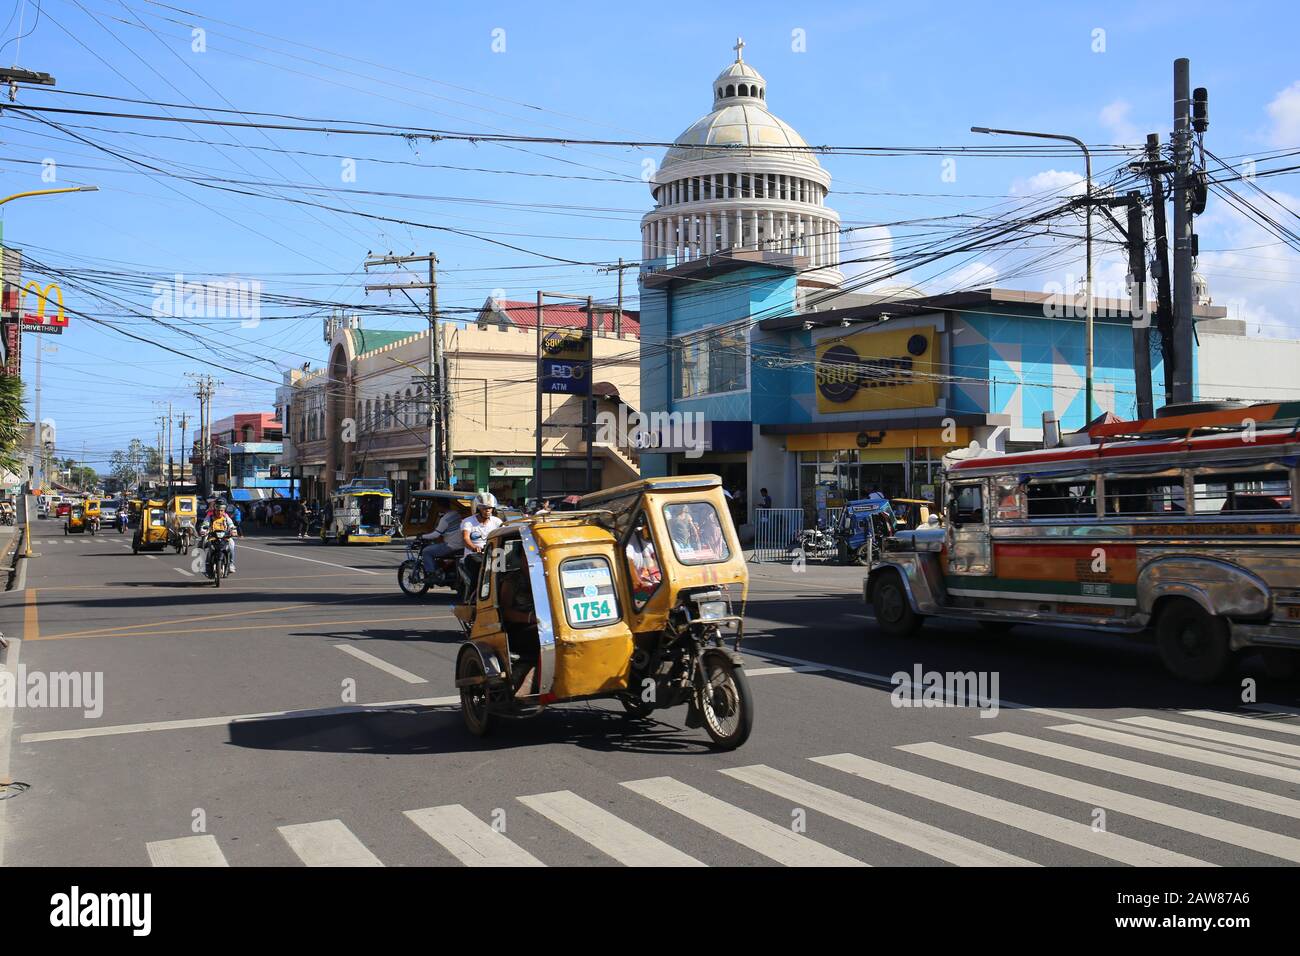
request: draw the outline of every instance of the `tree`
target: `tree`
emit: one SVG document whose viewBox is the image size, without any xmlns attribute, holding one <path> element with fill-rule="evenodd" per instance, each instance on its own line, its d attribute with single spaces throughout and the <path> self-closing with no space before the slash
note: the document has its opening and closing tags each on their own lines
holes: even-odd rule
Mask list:
<svg viewBox="0 0 1300 956">
<path fill-rule="evenodd" d="M 26 480 L 25 467 L 20 456 L 20 447 L 23 443 L 26 414 L 23 382 L 16 376 L 0 374 L 0 470 L 9 471 Z"/>
<path fill-rule="evenodd" d="M 136 438 L 130 441 L 127 449 L 115 451 L 110 455 L 110 473 L 124 488 L 133 488 L 147 475 L 158 472 L 160 459 L 157 447 L 145 445 L 140 439 Z"/>
</svg>

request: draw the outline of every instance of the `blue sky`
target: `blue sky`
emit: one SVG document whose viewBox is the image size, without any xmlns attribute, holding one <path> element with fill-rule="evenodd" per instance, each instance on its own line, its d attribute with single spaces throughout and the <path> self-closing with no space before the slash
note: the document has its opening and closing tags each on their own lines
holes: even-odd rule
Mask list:
<svg viewBox="0 0 1300 956">
<path fill-rule="evenodd" d="M 604 4 L 262 3 L 177 0 L 174 8 L 141 0 L 42 0 L 40 20 L 33 2 L 0 0 L 0 23 L 10 17 L 0 58 L 55 75 L 59 90 L 414 127 L 640 141 L 669 140 L 711 108 L 711 80 L 732 58 L 736 35 L 746 38 L 745 56 L 768 80 L 768 106 L 814 145 L 992 145 L 967 131 L 972 124 L 1067 132 L 1093 143 L 1140 142 L 1148 131 L 1169 138 L 1174 57 L 1191 58 L 1193 84 L 1211 89 L 1210 150 L 1238 158 L 1300 144 L 1300 72 L 1293 51 L 1298 15 L 1284 4 L 1110 3 L 1080 4 L 733 4 L 684 7 Z M 259 280 L 266 295 L 356 304 L 398 302 L 362 292 L 367 251 L 438 252 L 443 309 L 472 309 L 496 290 L 525 299 L 539 286 L 613 298 L 614 275 L 542 257 L 600 263 L 639 256 L 638 220 L 650 203 L 640 164 L 662 150 L 625 147 L 475 144 L 260 131 L 45 114 L 92 144 L 10 109 L 0 117 L 5 194 L 47 186 L 53 159 L 57 185 L 96 183 L 98 194 L 20 200 L 4 208 L 6 241 L 76 278 L 63 284 L 69 306 L 196 357 L 184 358 L 78 319 L 45 356 L 43 416 L 56 420 L 61 454 L 101 462 L 135 435 L 150 440 L 159 401 L 193 412 L 197 407 L 183 373 L 209 370 L 223 381 L 216 413 L 270 408 L 274 386 L 247 375 L 204 367 L 201 356 L 271 380 L 285 367 L 324 360 L 320 306 L 264 304 L 256 328 L 219 320 L 191 327 L 223 354 L 219 358 L 183 333 L 97 297 L 105 290 L 148 314 L 153 277 Z M 967 212 L 1046 188 L 1067 188 L 1083 171 L 1076 157 L 957 158 L 953 180 L 936 157 L 829 156 L 833 204 L 858 241 L 880 251 L 901 234 L 878 224 Z M 1214 297 L 1263 335 L 1300 335 L 1291 302 L 1300 274 L 1295 253 L 1214 199 L 1201 223 L 1202 265 Z M 97 146 L 173 172 L 273 185 L 257 187 L 284 196 L 474 233 L 529 250 L 515 251 L 466 236 L 219 191 L 139 169 Z M 933 289 L 994 282 L 1034 289 L 1080 270 L 1066 259 L 1048 273 L 1017 278 L 1007 257 L 963 263 L 961 270 L 905 277 Z M 19 94 L 24 105 L 155 113 L 160 109 L 31 89 Z M 1260 183 L 1293 210 L 1300 185 L 1283 175 Z M 417 329 L 419 318 L 373 317 L 366 325 Z M 1100 275 L 1119 282 L 1123 267 L 1106 259 Z M 203 27 L 206 50 L 194 51 L 193 27 Z"/>
</svg>

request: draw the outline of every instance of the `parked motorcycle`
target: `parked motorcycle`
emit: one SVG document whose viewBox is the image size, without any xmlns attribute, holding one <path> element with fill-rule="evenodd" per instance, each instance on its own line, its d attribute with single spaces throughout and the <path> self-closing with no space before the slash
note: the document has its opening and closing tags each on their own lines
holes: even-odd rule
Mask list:
<svg viewBox="0 0 1300 956">
<path fill-rule="evenodd" d="M 416 538 L 411 540 L 406 547 L 406 559 L 401 562 L 398 569 L 399 586 L 404 593 L 412 597 L 424 595 L 430 587 L 450 587 L 454 589 L 457 585 L 457 566 L 459 554 L 455 553 L 434 560 L 434 570 L 432 574 L 426 573 L 421 556 L 421 552 L 425 543 Z"/>
<path fill-rule="evenodd" d="M 787 556 L 791 561 L 800 558 L 821 558 L 833 554 L 837 549 L 837 538 L 831 530 L 820 523 L 815 527 L 804 529 L 797 533 L 788 545 Z"/>
</svg>

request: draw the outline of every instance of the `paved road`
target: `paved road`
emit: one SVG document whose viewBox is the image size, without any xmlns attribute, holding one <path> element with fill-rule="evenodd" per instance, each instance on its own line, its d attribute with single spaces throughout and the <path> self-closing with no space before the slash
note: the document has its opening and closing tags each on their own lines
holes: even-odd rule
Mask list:
<svg viewBox="0 0 1300 956">
<path fill-rule="evenodd" d="M 711 752 L 703 731 L 684 729 L 682 708 L 639 723 L 604 705 L 570 705 L 530 721 L 507 724 L 485 743 L 464 732 L 455 700 L 451 667 L 459 638 L 446 595 L 408 600 L 395 589 L 400 548 L 342 548 L 267 536 L 241 542 L 237 574 L 218 591 L 192 573 L 189 559 L 170 553 L 131 555 L 128 536 L 64 537 L 58 524 L 38 521 L 24 590 L 2 596 L 0 630 L 13 638 L 6 665 L 44 674 L 73 671 L 103 674 L 102 714 L 91 719 L 68 707 L 0 710 L 0 770 L 31 789 L 0 804 L 0 848 L 5 862 L 45 865 L 194 865 L 667 864 L 1268 864 L 1300 862 L 1300 723 L 1297 685 L 1258 677 L 1256 702 L 1241 707 L 1239 683 L 1191 689 L 1166 678 L 1147 649 L 1105 637 L 1022 629 L 994 638 L 972 626 L 928 627 L 916 640 L 894 640 L 877 633 L 863 605 L 855 568 L 754 567 L 746 649 L 757 706 L 756 733 L 737 753 Z M 915 669 L 996 673 L 1001 708 L 986 718 L 975 707 L 894 707 L 889 675 Z"/>
</svg>

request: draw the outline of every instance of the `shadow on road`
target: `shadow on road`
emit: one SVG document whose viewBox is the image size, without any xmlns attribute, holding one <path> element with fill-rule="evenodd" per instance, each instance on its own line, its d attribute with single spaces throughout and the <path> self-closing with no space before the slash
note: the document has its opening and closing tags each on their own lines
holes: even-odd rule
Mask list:
<svg viewBox="0 0 1300 956">
<path fill-rule="evenodd" d="M 242 748 L 307 752 L 400 755 L 490 752 L 565 742 L 600 752 L 697 755 L 712 749 L 704 731 L 688 730 L 657 719 L 633 719 L 618 711 L 590 705 L 573 704 L 550 708 L 537 717 L 502 721 L 488 738 L 475 738 L 465 729 L 458 706 L 364 713 L 335 714 L 237 722 L 230 727 L 229 744 Z M 665 716 L 685 719 L 685 706 L 665 712 Z"/>
</svg>

